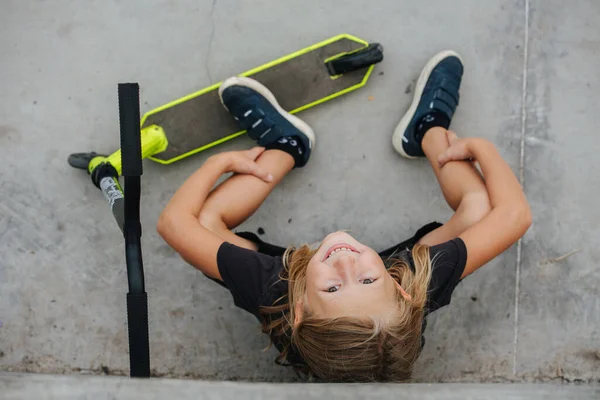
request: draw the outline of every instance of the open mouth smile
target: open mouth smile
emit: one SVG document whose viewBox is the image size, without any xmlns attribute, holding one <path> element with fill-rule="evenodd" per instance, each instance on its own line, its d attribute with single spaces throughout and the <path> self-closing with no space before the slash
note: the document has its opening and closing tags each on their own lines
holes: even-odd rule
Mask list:
<svg viewBox="0 0 600 400">
<path fill-rule="evenodd" d="M 359 253 L 359 251 L 352 246 L 346 243 L 339 243 L 330 247 L 325 254 L 325 255 L 322 261 L 326 260 L 335 254 L 342 251 L 350 251 L 355 253 Z"/>
</svg>

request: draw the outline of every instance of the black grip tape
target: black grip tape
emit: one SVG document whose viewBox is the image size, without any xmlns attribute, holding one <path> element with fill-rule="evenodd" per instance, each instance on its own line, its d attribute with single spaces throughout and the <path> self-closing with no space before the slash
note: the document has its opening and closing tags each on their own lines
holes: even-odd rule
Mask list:
<svg viewBox="0 0 600 400">
<path fill-rule="evenodd" d="M 136 83 L 122 83 L 118 85 L 119 112 L 122 167 L 122 176 L 141 176 L 143 172 L 142 168 L 141 145 L 140 120 L 139 95 L 139 85 Z"/>
<path fill-rule="evenodd" d="M 128 329 L 129 341 L 130 363 L 130 377 L 150 377 L 150 371 L 149 340 L 148 317 L 148 309 L 147 294 L 145 292 L 137 294 L 127 293 L 127 307 Z"/>
</svg>

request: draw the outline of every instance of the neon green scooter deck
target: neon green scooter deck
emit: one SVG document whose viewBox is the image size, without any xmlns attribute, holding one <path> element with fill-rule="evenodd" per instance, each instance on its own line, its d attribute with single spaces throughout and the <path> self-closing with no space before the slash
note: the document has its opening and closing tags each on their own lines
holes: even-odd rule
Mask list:
<svg viewBox="0 0 600 400">
<path fill-rule="evenodd" d="M 345 74 L 331 77 L 324 63 L 338 56 L 364 48 L 369 44 L 365 41 L 347 34 L 341 34 L 241 74 L 256 79 L 271 90 L 283 108 L 293 113 L 306 109 L 361 87 L 365 85 L 375 65 L 367 66 Z M 223 107 L 218 96 L 220 82 L 146 113 L 141 120 L 142 129 L 154 125 L 162 128 L 169 142 L 165 151 L 152 155 L 150 159 L 163 164 L 168 164 L 204 150 L 243 134 L 232 117 Z"/>
</svg>

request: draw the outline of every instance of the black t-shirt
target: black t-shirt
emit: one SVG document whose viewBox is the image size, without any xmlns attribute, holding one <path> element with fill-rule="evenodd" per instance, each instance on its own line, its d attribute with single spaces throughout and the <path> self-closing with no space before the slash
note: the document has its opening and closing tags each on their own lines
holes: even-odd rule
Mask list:
<svg viewBox="0 0 600 400">
<path fill-rule="evenodd" d="M 282 256 L 286 248 L 265 243 L 252 233 L 244 232 L 237 234 L 258 244 L 258 252 L 239 247 L 227 242 L 223 243 L 218 250 L 217 257 L 218 268 L 223 281 L 210 278 L 231 291 L 235 305 L 249 312 L 262 322 L 260 307 L 265 306 L 280 305 L 282 301 L 286 301 L 288 290 L 288 282 L 279 278 L 283 268 Z M 432 260 L 432 276 L 428 289 L 428 297 L 425 309 L 426 315 L 450 303 L 451 294 L 460 281 L 466 263 L 467 253 L 466 247 L 460 237 L 439 245 L 430 247 L 430 256 Z M 442 225 L 438 223 L 432 223 L 423 227 L 411 238 L 378 254 L 385 260 L 389 258 L 403 258 L 414 271 L 411 249 L 422 236 Z M 302 358 L 292 347 L 286 357 L 286 361 L 293 365 L 304 365 Z M 274 346 L 282 352 L 287 345 L 278 338 L 272 338 Z M 421 346 L 425 345 L 425 339 L 422 335 Z M 426 322 L 424 318 L 422 332 L 426 327 Z"/>
<path fill-rule="evenodd" d="M 260 306 L 271 306 L 279 299 L 288 293 L 288 282 L 280 280 L 280 273 L 284 267 L 281 256 L 269 255 L 277 252 L 280 248 L 264 244 L 270 248 L 253 251 L 225 242 L 220 247 L 217 254 L 217 264 L 225 287 L 229 289 L 233 297 L 235 305 L 251 313 L 260 320 Z M 432 277 L 429 285 L 426 312 L 428 314 L 450 303 L 451 295 L 458 284 L 466 263 L 467 255 L 466 247 L 462 239 L 457 238 L 442 244 L 430 247 L 430 255 L 432 262 Z M 408 257 L 408 261 L 412 266 L 412 257 L 409 250 L 405 248 L 403 257 Z"/>
</svg>

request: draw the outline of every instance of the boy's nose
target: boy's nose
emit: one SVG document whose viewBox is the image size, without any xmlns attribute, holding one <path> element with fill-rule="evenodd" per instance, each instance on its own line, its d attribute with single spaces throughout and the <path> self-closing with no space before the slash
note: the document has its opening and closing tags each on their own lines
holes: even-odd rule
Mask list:
<svg viewBox="0 0 600 400">
<path fill-rule="evenodd" d="M 353 273 L 356 260 L 354 256 L 350 255 L 342 255 L 335 261 L 334 265 L 338 270 L 340 274 L 349 275 Z"/>
</svg>

